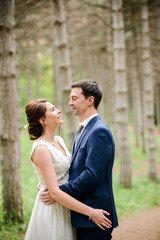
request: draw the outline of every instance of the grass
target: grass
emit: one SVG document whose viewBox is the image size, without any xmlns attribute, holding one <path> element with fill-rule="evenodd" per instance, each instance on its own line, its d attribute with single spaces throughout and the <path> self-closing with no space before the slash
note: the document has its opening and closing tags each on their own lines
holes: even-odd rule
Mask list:
<svg viewBox="0 0 160 240">
<path fill-rule="evenodd" d="M 148 147 L 147 134 L 146 137 L 146 154 L 143 154 L 141 147 L 136 147 L 135 144 L 135 135 L 134 131 L 130 131 L 129 134 L 131 146 L 130 150 L 132 158 L 134 159 L 138 159 L 146 161 L 150 160 L 149 159 L 149 152 Z M 156 141 L 156 159 L 159 164 L 160 162 L 160 132 L 158 137 L 158 135 L 157 134 L 155 139 Z"/>
<path fill-rule="evenodd" d="M 160 205 L 160 197 L 159 199 L 160 193 L 160 185 L 150 181 L 148 177 L 143 175 L 139 176 L 133 177 L 132 182 L 132 188 L 130 189 L 123 188 L 123 187 L 119 185 L 118 180 L 118 175 L 114 173 L 114 187 L 113 185 L 116 205 L 117 210 L 119 219 L 120 220 L 125 216 L 133 214 L 135 214 L 137 211 L 154 207 Z"/>
<path fill-rule="evenodd" d="M 9 219 L 6 223 L 2 217 L 2 197 L 0 194 L 0 239 L 7 240 L 20 240 L 24 239 L 24 236 L 31 213 L 37 191 L 36 188 L 38 180 L 34 172 L 29 159 L 32 143 L 29 139 L 28 135 L 26 130 L 22 130 L 21 133 L 21 178 L 22 192 L 23 204 L 24 224 L 19 224 L 17 223 L 13 224 Z M 143 175 L 139 175 L 133 176 L 132 181 L 132 189 L 126 189 L 120 186 L 118 182 L 118 173 L 114 171 L 113 178 L 113 184 L 116 206 L 118 214 L 119 219 L 121 219 L 125 216 L 137 213 L 137 211 L 154 207 L 160 205 L 160 184 L 155 183 L 150 181 L 148 177 Z M 148 162 L 148 154 L 143 154 L 140 148 L 134 147 L 134 132 L 130 132 L 131 152 L 131 158 L 139 160 L 143 162 Z M 158 136 L 156 137 L 157 149 L 157 162 L 160 162 L 160 137 Z M 133 162 L 132 167 L 134 170 L 143 168 L 141 164 Z M 115 169 L 119 165 L 117 157 L 115 160 Z M 1 188 L 1 181 L 0 183 L 0 190 Z"/>
</svg>

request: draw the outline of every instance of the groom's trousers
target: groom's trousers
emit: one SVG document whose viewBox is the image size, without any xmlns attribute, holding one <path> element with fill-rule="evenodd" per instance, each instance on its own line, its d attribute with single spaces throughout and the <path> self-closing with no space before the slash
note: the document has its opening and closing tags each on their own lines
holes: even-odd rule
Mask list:
<svg viewBox="0 0 160 240">
<path fill-rule="evenodd" d="M 114 229 L 108 229 L 107 233 L 104 231 L 100 229 L 96 228 L 76 228 L 77 234 L 77 240 L 110 240 L 112 237 L 112 230 Z"/>
</svg>

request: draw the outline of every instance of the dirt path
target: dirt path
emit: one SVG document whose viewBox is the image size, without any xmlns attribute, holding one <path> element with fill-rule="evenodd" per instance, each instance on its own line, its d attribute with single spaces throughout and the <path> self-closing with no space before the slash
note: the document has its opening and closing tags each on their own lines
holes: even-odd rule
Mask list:
<svg viewBox="0 0 160 240">
<path fill-rule="evenodd" d="M 141 211 L 136 215 L 124 218 L 119 224 L 119 225 L 113 232 L 113 240 L 160 240 L 160 206 L 155 208 L 147 210 Z"/>
<path fill-rule="evenodd" d="M 119 221 L 119 225 L 113 232 L 113 240 L 160 240 L 160 206 L 155 208 L 138 212 L 137 214 L 133 216 L 129 216 L 125 218 L 120 222 Z M 139 169 L 133 170 L 133 175 L 148 175 L 149 163 L 149 161 L 145 161 L 134 159 L 133 158 L 132 162 L 137 164 L 140 166 Z M 160 178 L 160 163 L 157 163 L 157 168 L 158 178 Z M 129 131 L 133 131 L 133 127 L 129 127 Z M 157 132 L 157 135 L 160 136 L 160 132 Z M 114 169 L 114 171 L 118 171 L 118 167 L 117 169 Z"/>
</svg>

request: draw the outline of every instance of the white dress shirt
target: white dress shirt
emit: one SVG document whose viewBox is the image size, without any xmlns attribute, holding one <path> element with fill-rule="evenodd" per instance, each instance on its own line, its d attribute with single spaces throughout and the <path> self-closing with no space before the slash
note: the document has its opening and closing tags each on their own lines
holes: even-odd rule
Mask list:
<svg viewBox="0 0 160 240">
<path fill-rule="evenodd" d="M 94 114 L 87 118 L 82 122 L 79 123 L 79 125 L 83 125 L 84 127 L 82 131 L 81 130 L 81 134 L 84 130 L 84 129 L 91 119 L 95 117 L 96 116 L 98 116 L 98 113 Z"/>
</svg>

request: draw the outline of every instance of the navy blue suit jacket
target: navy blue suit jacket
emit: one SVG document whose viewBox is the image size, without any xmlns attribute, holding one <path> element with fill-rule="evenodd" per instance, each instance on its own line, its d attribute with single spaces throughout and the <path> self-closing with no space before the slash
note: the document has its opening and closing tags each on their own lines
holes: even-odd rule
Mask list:
<svg viewBox="0 0 160 240">
<path fill-rule="evenodd" d="M 66 184 L 60 186 L 61 190 L 65 191 L 67 193 L 80 201 L 94 208 L 104 209 L 110 213 L 109 217 L 112 222 L 112 226 L 116 227 L 118 224 L 112 187 L 112 170 L 114 159 L 115 147 L 113 138 L 109 128 L 100 118 L 99 116 L 96 116 L 89 121 L 89 122 L 82 133 L 75 149 L 75 140 L 73 139 L 72 153 L 71 164 L 69 172 L 69 182 Z M 71 215 L 72 225 L 75 227 L 98 227 L 91 221 L 89 221 L 87 216 L 71 211 Z"/>
</svg>

